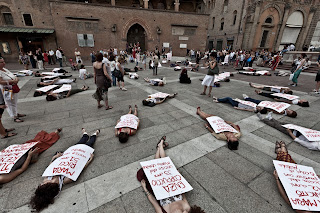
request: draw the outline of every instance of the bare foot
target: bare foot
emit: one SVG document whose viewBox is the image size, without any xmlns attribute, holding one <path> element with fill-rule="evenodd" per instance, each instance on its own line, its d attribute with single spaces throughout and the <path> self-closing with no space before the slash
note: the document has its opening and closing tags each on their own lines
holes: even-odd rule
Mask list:
<svg viewBox="0 0 320 213">
<path fill-rule="evenodd" d="M 197 107 L 197 111 L 196 114 L 199 115 L 200 107 Z"/>
<path fill-rule="evenodd" d="M 85 128 L 82 128 L 82 133 L 84 134 L 86 132 Z"/>
</svg>

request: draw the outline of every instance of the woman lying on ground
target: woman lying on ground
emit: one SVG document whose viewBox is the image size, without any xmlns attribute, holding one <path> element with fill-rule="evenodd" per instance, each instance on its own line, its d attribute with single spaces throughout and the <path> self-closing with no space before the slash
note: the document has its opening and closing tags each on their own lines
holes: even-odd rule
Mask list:
<svg viewBox="0 0 320 213">
<path fill-rule="evenodd" d="M 256 71 L 252 72 L 248 71 L 238 71 L 238 74 L 248 75 L 257 76 L 263 76 L 261 75 L 266 76 L 271 76 L 271 73 L 268 71 Z"/>
<path fill-rule="evenodd" d="M 301 99 L 290 100 L 283 98 L 271 95 L 275 93 L 271 93 L 263 92 L 259 90 L 255 90 L 255 91 L 257 94 L 262 96 L 271 98 L 275 100 L 275 101 L 289 103 L 289 104 L 298 105 L 302 107 L 309 107 L 309 102 L 307 100 Z"/>
<path fill-rule="evenodd" d="M 154 86 L 163 86 L 167 83 L 165 81 L 165 77 L 162 79 L 149 79 L 148 77 L 143 79 L 151 85 Z"/>
<path fill-rule="evenodd" d="M 49 101 L 54 101 L 54 100 L 66 98 L 77 93 L 82 92 L 88 90 L 88 87 L 84 86 L 80 89 L 70 89 L 69 91 L 65 91 L 60 93 L 54 93 L 54 91 L 51 92 L 47 94 L 46 100 Z"/>
<path fill-rule="evenodd" d="M 256 85 L 250 82 L 249 84 L 251 88 L 252 87 L 257 89 L 266 90 L 264 91 L 269 91 L 277 93 L 294 94 L 293 93 L 291 89 L 287 87 L 275 86 L 260 85 Z"/>
<path fill-rule="evenodd" d="M 277 155 L 277 156 L 276 160 L 291 163 L 297 164 L 296 163 L 292 158 L 290 154 L 289 154 L 285 143 L 282 141 L 278 142 L 277 140 L 275 147 L 275 152 Z M 273 174 L 275 179 L 276 179 L 277 187 L 281 196 L 285 201 L 287 204 L 291 206 L 289 199 L 282 185 L 276 170 L 275 169 Z M 312 213 L 311 211 L 295 210 L 295 212 L 300 213 Z"/>
<path fill-rule="evenodd" d="M 164 97 L 157 97 L 152 95 L 148 96 L 148 98 L 142 101 L 143 105 L 146 106 L 151 106 L 151 107 L 156 105 L 159 104 L 163 103 L 167 98 L 173 98 L 178 94 L 176 93 L 172 94 L 168 94 L 166 97 L 162 98 Z"/>
<path fill-rule="evenodd" d="M 210 126 L 210 124 L 206 123 L 205 126 L 212 134 L 214 136 L 219 140 L 223 140 L 227 141 L 228 147 L 231 150 L 237 150 L 238 148 L 239 143 L 238 141 L 241 136 L 241 134 L 239 126 L 232 123 L 233 122 L 225 121 L 228 124 L 238 131 L 237 133 L 231 132 L 227 132 L 215 133 L 213 129 Z M 197 108 L 197 113 L 203 120 L 207 121 L 206 119 L 215 115 L 204 113 L 206 112 L 201 111 L 200 107 Z"/>
<path fill-rule="evenodd" d="M 37 188 L 35 192 L 35 194 L 30 201 L 31 207 L 37 211 L 40 211 L 45 208 L 50 204 L 54 203 L 54 198 L 59 194 L 62 189 L 62 186 L 66 184 L 71 183 L 74 181 L 62 175 L 56 175 L 58 176 L 53 176 L 45 177 L 43 181 Z M 93 146 L 96 140 L 97 135 L 100 133 L 100 130 L 97 130 L 89 137 L 85 129 L 82 129 L 83 136 L 77 144 L 83 144 L 89 146 L 93 148 Z M 52 158 L 50 164 L 56 159 L 63 155 L 63 152 L 57 152 Z M 84 168 L 86 168 L 92 161 L 94 156 L 95 155 L 91 154 L 90 158 L 86 164 Z"/>
<path fill-rule="evenodd" d="M 138 66 L 136 66 L 132 69 L 128 68 L 124 68 L 125 74 L 125 75 L 129 72 L 136 72 L 141 71 L 144 69 Z"/>
<path fill-rule="evenodd" d="M 37 87 L 42 87 L 57 84 L 55 85 L 68 84 L 74 83 L 76 82 L 76 78 L 74 79 L 63 79 L 57 78 L 53 80 L 46 80 L 42 82 L 39 82 L 37 85 Z"/>
<path fill-rule="evenodd" d="M 272 118 L 272 113 L 269 113 L 264 119 L 261 114 L 258 113 L 257 115 L 261 121 L 262 121 L 269 126 L 274 128 L 283 133 L 291 137 L 294 141 L 307 148 L 311 150 L 313 150 L 320 151 L 320 141 L 310 141 L 298 131 L 294 130 L 293 131 L 282 126 L 288 124 L 276 120 Z"/>
<path fill-rule="evenodd" d="M 22 156 L 16 163 L 12 168 L 10 173 L 4 174 L 0 174 L 0 184 L 8 183 L 24 172 L 28 167 L 30 163 L 35 163 L 37 160 L 39 155 L 46 150 L 51 147 L 54 143 L 58 141 L 60 137 L 59 134 L 62 130 L 62 128 L 58 129 L 54 132 L 50 133 L 48 133 L 44 131 L 39 132 L 34 139 L 28 141 L 25 143 L 38 142 L 33 148 L 33 150 L 31 150 Z"/>
<path fill-rule="evenodd" d="M 245 111 L 254 112 L 256 113 L 259 112 L 262 114 L 266 114 L 268 112 L 266 108 L 257 106 L 255 107 L 254 107 L 250 105 L 245 104 L 245 102 L 242 103 L 236 100 L 237 99 L 232 99 L 231 97 L 219 98 L 213 97 L 213 101 L 214 101 L 218 103 L 227 103 L 234 107 L 236 109 Z"/>
<path fill-rule="evenodd" d="M 153 206 L 155 210 L 156 213 L 204 213 L 204 212 L 200 207 L 196 206 L 192 206 L 191 208 L 184 194 L 177 195 L 157 201 L 155 198 L 154 194 L 150 185 L 147 178 L 142 169 L 140 169 L 137 173 L 137 178 L 139 182 L 141 182 L 142 187 L 148 199 Z M 166 156 L 164 148 L 166 148 L 169 144 L 165 142 L 166 138 L 167 137 L 163 136 L 157 145 L 157 150 L 155 155 L 155 159 L 163 158 L 167 157 Z"/>
<path fill-rule="evenodd" d="M 133 115 L 132 112 L 132 108 L 130 104 L 129 106 L 129 110 L 128 114 L 124 115 L 119 118 L 121 119 L 117 121 L 117 124 L 115 128 L 115 136 L 118 137 L 119 137 L 119 141 L 122 143 L 126 143 L 128 141 L 129 137 L 130 136 L 135 135 L 139 126 L 140 121 L 138 117 L 137 118 L 138 113 L 138 109 L 137 105 L 135 105 L 135 109 Z M 129 122 L 133 126 L 129 127 L 127 126 Z"/>
<path fill-rule="evenodd" d="M 274 111 L 276 110 L 268 109 L 267 107 L 267 110 L 273 112 L 277 114 L 288 115 L 286 116 L 294 118 L 297 117 L 297 112 L 293 110 L 287 109 L 284 110 L 280 112 Z M 249 101 L 254 103 L 258 105 L 263 100 L 259 100 L 248 97 L 246 94 L 243 94 L 243 97 L 245 101 Z"/>
<path fill-rule="evenodd" d="M 68 78 L 73 76 L 71 75 L 67 75 L 63 73 L 47 72 L 41 73 L 38 71 L 36 71 L 34 76 L 37 77 L 44 77 L 44 78 L 48 76 L 53 76 L 59 77 L 62 79 Z"/>
</svg>

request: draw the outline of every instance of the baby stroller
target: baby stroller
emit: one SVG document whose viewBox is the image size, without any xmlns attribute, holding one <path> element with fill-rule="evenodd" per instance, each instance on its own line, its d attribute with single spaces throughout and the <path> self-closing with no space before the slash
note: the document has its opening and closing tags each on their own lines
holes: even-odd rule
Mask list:
<svg viewBox="0 0 320 213">
<path fill-rule="evenodd" d="M 77 63 L 74 62 L 73 59 L 70 58 L 69 60 L 71 68 L 73 71 L 78 71 L 79 69 Z"/>
</svg>

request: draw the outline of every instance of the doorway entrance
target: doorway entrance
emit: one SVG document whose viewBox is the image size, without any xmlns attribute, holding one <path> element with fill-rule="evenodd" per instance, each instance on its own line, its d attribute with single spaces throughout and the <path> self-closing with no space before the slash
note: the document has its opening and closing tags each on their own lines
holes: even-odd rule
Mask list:
<svg viewBox="0 0 320 213">
<path fill-rule="evenodd" d="M 127 41 L 129 45 L 131 43 L 133 45 L 139 42 L 141 50 L 141 51 L 145 51 L 146 50 L 146 46 L 145 42 L 146 38 L 146 33 L 144 29 L 141 25 L 137 24 L 133 24 L 129 29 L 127 35 Z"/>
<path fill-rule="evenodd" d="M 18 37 L 19 48 L 23 50 L 25 52 L 27 52 L 32 51 L 35 55 L 36 50 L 39 48 L 41 48 L 42 51 L 44 51 L 43 39 L 40 37 L 29 37 L 31 38 L 25 37 Z"/>
</svg>

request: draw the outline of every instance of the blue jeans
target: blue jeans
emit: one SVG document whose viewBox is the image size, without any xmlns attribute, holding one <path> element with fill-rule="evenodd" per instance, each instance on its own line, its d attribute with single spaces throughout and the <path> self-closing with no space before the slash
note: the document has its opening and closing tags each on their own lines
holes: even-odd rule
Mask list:
<svg viewBox="0 0 320 213">
<path fill-rule="evenodd" d="M 221 98 L 217 99 L 218 101 L 219 102 L 224 103 L 228 103 L 232 105 L 234 107 L 238 107 L 239 102 L 235 101 L 231 98 L 229 97 L 224 97 L 226 98 Z"/>
<path fill-rule="evenodd" d="M 117 79 L 113 74 L 112 72 L 112 76 L 113 86 L 116 86 L 116 83 Z"/>
<path fill-rule="evenodd" d="M 260 100 L 258 100 L 250 98 L 245 98 L 245 101 L 248 101 L 258 104 L 262 101 Z"/>
<path fill-rule="evenodd" d="M 93 148 L 93 146 L 96 140 L 96 135 L 92 135 L 90 138 L 89 135 L 85 134 L 83 134 L 82 138 L 80 140 L 77 144 L 84 144 Z"/>
<path fill-rule="evenodd" d="M 62 62 L 62 58 L 58 58 L 57 60 L 59 63 L 61 68 L 62 66 L 63 68 Z"/>
</svg>

